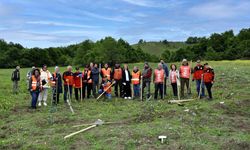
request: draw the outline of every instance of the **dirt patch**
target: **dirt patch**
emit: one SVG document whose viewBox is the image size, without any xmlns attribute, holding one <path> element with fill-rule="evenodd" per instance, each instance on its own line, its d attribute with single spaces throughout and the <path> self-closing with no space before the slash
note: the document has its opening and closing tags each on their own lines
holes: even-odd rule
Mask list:
<svg viewBox="0 0 250 150">
<path fill-rule="evenodd" d="M 250 148 L 250 143 L 245 141 L 241 142 L 239 142 L 235 140 L 231 140 L 227 142 L 222 145 L 222 149 L 231 150 L 249 150 Z"/>
</svg>

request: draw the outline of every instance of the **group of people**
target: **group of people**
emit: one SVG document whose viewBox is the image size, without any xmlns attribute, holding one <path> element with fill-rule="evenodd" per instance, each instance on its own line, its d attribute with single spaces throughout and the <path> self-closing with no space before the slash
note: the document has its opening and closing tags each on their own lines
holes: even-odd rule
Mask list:
<svg viewBox="0 0 250 150">
<path fill-rule="evenodd" d="M 214 80 L 214 71 L 207 63 L 202 66 L 200 60 L 198 60 L 196 65 L 193 69 L 185 58 L 182 63 L 178 71 L 176 64 L 171 64 L 169 70 L 166 63 L 162 60 L 154 71 L 149 65 L 149 63 L 145 62 L 143 70 L 139 70 L 138 66 L 134 66 L 132 71 L 129 70 L 128 64 L 124 64 L 122 68 L 120 64 L 116 64 L 112 69 L 107 63 L 102 67 L 97 64 L 91 63 L 85 66 L 84 70 L 82 72 L 77 66 L 74 73 L 72 66 L 68 66 L 66 71 L 61 75 L 58 65 L 55 67 L 55 71 L 52 73 L 48 70 L 46 64 L 40 69 L 32 66 L 32 70 L 27 73 L 28 88 L 32 97 L 31 108 L 36 108 L 36 106 L 47 106 L 48 89 L 52 88 L 52 95 L 53 103 L 55 104 L 59 103 L 60 95 L 62 92 L 64 95 L 64 102 L 67 103 L 67 100 L 72 98 L 72 94 L 74 89 L 75 99 L 79 101 L 86 98 L 97 98 L 98 94 L 103 94 L 105 98 L 110 99 L 112 98 L 112 87 L 114 87 L 114 93 L 116 97 L 127 99 L 144 99 L 148 100 L 152 98 L 150 89 L 152 77 L 155 88 L 154 99 L 158 99 L 158 95 L 159 93 L 162 100 L 166 94 L 167 88 L 167 81 L 172 85 L 173 95 L 179 98 L 184 96 L 185 85 L 188 94 L 191 94 L 190 85 L 190 80 L 196 81 L 196 88 L 199 98 L 205 97 L 205 86 L 206 88 L 210 99 L 212 99 L 212 94 L 211 90 Z M 19 68 L 18 66 L 12 75 L 13 87 L 13 91 L 17 91 L 18 83 L 20 79 Z M 180 96 L 178 88 L 180 84 Z"/>
</svg>

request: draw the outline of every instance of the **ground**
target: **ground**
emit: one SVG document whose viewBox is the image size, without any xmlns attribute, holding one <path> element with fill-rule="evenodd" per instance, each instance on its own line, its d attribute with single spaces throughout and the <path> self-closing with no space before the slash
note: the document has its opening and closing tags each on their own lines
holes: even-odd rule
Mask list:
<svg viewBox="0 0 250 150">
<path fill-rule="evenodd" d="M 172 99 L 172 91 L 168 88 L 168 95 L 165 100 L 142 102 L 138 100 L 125 100 L 113 98 L 112 101 L 97 101 L 93 99 L 85 100 L 79 103 L 72 99 L 72 105 L 76 113 L 72 115 L 69 108 L 62 103 L 62 97 L 56 112 L 52 113 L 50 105 L 46 107 L 39 108 L 35 111 L 28 109 L 30 102 L 30 96 L 26 89 L 25 75 L 28 69 L 21 69 L 22 80 L 20 84 L 21 88 L 19 95 L 13 95 L 11 91 L 11 85 L 10 76 L 12 69 L 0 69 L 0 106 L 1 110 L 0 115 L 0 149 L 240 149 L 250 149 L 250 78 L 250 61 L 220 61 L 216 62 L 207 62 L 214 67 L 216 75 L 215 83 L 213 88 L 214 94 L 214 101 L 198 100 L 186 103 L 183 107 L 173 104 L 168 104 L 167 100 Z M 115 124 L 103 125 L 83 133 L 74 136 L 66 140 L 62 137 L 85 127 L 74 128 L 71 126 L 86 123 L 92 123 L 98 119 L 108 122 L 118 122 Z M 168 137 L 162 145 L 158 139 L 158 135 L 165 135 Z M 196 98 L 195 83 L 192 83 L 192 97 Z M 154 69 L 156 64 L 151 64 Z M 142 67 L 140 63 L 135 65 Z"/>
</svg>

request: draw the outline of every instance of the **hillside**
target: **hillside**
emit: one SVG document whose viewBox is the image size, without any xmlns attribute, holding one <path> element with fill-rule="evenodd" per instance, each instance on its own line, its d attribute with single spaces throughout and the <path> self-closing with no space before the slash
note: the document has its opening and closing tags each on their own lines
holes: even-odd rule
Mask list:
<svg viewBox="0 0 250 150">
<path fill-rule="evenodd" d="M 165 50 L 176 51 L 180 48 L 186 47 L 188 45 L 184 42 L 168 42 L 167 44 L 162 42 L 156 42 L 153 41 L 149 42 L 145 42 L 137 44 L 132 45 L 132 47 L 137 48 L 139 45 L 140 47 L 143 51 L 147 53 L 157 55 L 155 56 L 160 56 Z"/>
</svg>

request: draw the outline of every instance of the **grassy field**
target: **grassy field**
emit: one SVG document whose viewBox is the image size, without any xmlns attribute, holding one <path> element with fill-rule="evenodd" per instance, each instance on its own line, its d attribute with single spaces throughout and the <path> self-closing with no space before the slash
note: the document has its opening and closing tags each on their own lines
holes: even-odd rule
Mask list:
<svg viewBox="0 0 250 150">
<path fill-rule="evenodd" d="M 0 69 L 0 106 L 1 110 L 0 115 L 0 149 L 108 149 L 188 149 L 246 149 L 250 149 L 250 64 L 250 60 L 246 61 L 231 61 L 207 62 L 214 67 L 216 75 L 215 83 L 213 88 L 214 94 L 214 101 L 198 100 L 187 103 L 183 106 L 179 106 L 174 104 L 168 104 L 167 100 L 172 99 L 172 90 L 168 89 L 168 95 L 165 100 L 143 102 L 136 100 L 125 100 L 113 98 L 112 101 L 98 101 L 91 99 L 78 103 L 73 98 L 72 105 L 75 110 L 76 114 L 72 115 L 68 107 L 62 103 L 62 96 L 56 112 L 50 114 L 50 106 L 39 108 L 35 111 L 29 110 L 30 100 L 30 96 L 26 89 L 26 85 L 25 76 L 28 69 L 21 69 L 22 76 L 20 94 L 12 96 L 10 76 L 12 69 Z M 74 136 L 64 141 L 63 137 L 68 134 L 83 128 L 72 128 L 72 126 L 84 123 L 91 123 L 98 119 L 106 121 L 120 122 L 116 124 L 104 125 Z M 167 139 L 162 145 L 157 137 L 160 135 L 166 135 Z M 197 96 L 195 90 L 195 83 L 192 83 L 192 89 L 193 97 Z M 151 64 L 154 69 L 156 64 Z M 135 64 L 141 67 L 143 64 Z M 224 101 L 224 105 L 219 103 Z M 153 94 L 153 85 L 151 90 Z M 188 109 L 190 111 L 183 111 Z"/>
<path fill-rule="evenodd" d="M 174 51 L 178 50 L 180 48 L 184 48 L 188 45 L 183 42 L 169 42 L 167 45 L 163 43 L 159 42 L 144 42 L 146 43 L 136 44 L 132 46 L 135 48 L 137 48 L 138 44 L 142 50 L 147 53 L 152 54 L 156 54 L 154 55 L 160 56 L 165 50 Z M 153 50 L 153 53 L 152 52 Z"/>
</svg>

